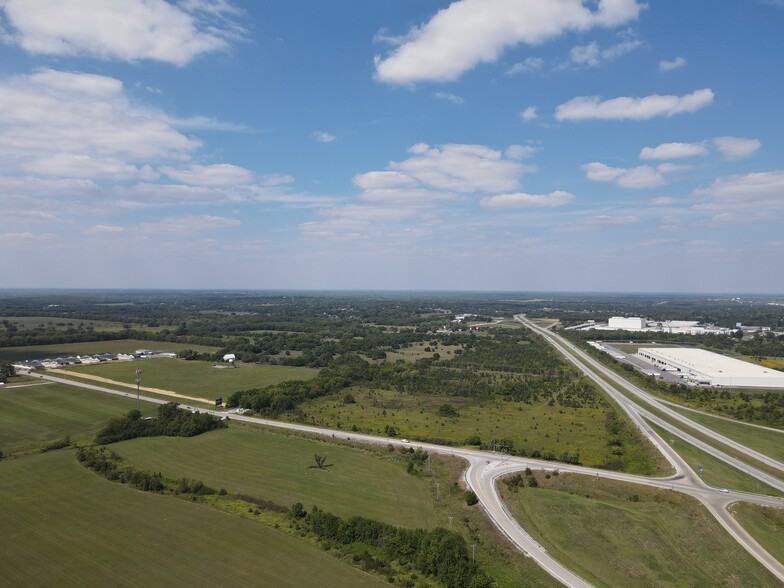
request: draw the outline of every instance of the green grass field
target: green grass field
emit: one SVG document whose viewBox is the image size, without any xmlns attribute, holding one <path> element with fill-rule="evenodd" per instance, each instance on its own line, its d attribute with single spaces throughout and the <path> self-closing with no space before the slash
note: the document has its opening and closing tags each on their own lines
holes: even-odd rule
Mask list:
<svg viewBox="0 0 784 588">
<path fill-rule="evenodd" d="M 597 586 L 649 586 L 653 587 L 704 586 L 762 587 L 780 585 L 776 579 L 736 543 L 697 501 L 685 495 L 669 491 L 581 476 L 563 474 L 546 479 L 538 474 L 540 488 L 523 488 L 511 494 L 501 482 L 508 507 L 523 527 L 541 542 L 553 556 Z"/>
<path fill-rule="evenodd" d="M 424 440 L 441 440 L 461 444 L 471 435 L 478 434 L 483 442 L 487 443 L 493 439 L 513 440 L 514 448 L 550 450 L 559 455 L 564 452 L 574 454 L 579 451 L 582 463 L 586 465 L 600 464 L 612 458 L 604 425 L 604 410 L 591 408 L 572 408 L 491 400 L 481 401 L 465 397 L 409 395 L 391 391 L 356 388 L 351 390 L 357 404 L 343 405 L 343 395 L 318 399 L 300 406 L 308 416 L 308 421 L 321 426 L 348 429 L 355 425 L 359 430 L 375 434 L 383 433 L 385 426 L 393 426 L 400 437 Z M 625 445 L 627 470 L 647 474 L 658 472 L 656 464 L 646 453 L 640 442 L 630 438 Z M 438 413 L 439 406 L 449 403 L 459 412 L 459 417 L 441 417 Z"/>
<path fill-rule="evenodd" d="M 119 340 L 31 346 L 0 348 L 0 360 L 7 361 L 18 361 L 28 359 L 39 359 L 100 353 L 132 353 L 138 349 L 150 349 L 165 352 L 175 352 L 185 349 L 192 349 L 208 352 L 216 351 L 218 348 L 177 343 L 125 339 Z"/>
<path fill-rule="evenodd" d="M 77 464 L 73 451 L 63 450 L 0 462 L 0 566 L 4 586 L 203 586 L 330 587 L 358 586 L 381 586 L 385 583 L 327 555 L 303 541 L 267 526 L 205 506 L 166 496 L 142 492 L 103 479 Z"/>
<path fill-rule="evenodd" d="M 7 454 L 32 450 L 46 443 L 70 435 L 74 441 L 92 439 L 94 433 L 104 426 L 110 417 L 121 415 L 136 407 L 134 400 L 59 384 L 42 384 L 35 382 L 31 385 L 0 389 L 0 450 Z M 145 414 L 155 414 L 157 406 L 142 402 L 141 408 Z"/>
<path fill-rule="evenodd" d="M 212 362 L 190 361 L 162 358 L 164 359 L 147 359 L 130 362 L 117 362 L 71 367 L 67 371 L 75 375 L 88 374 L 124 383 L 134 383 L 135 371 L 141 368 L 141 386 L 173 391 L 188 395 L 212 399 L 222 395 L 225 401 L 231 393 L 240 390 L 262 387 L 288 380 L 301 379 L 307 380 L 316 376 L 318 370 L 310 368 L 268 365 L 246 364 L 239 363 L 235 368 L 222 363 L 223 369 L 216 368 Z"/>
<path fill-rule="evenodd" d="M 30 316 L 26 317 L 4 316 L 0 316 L 0 322 L 4 321 L 8 321 L 19 329 L 52 328 L 59 330 L 65 330 L 71 327 L 76 328 L 82 326 L 86 328 L 92 327 L 98 332 L 122 329 L 124 323 L 98 320 L 87 320 L 62 317 L 44 317 Z"/>
<path fill-rule="evenodd" d="M 709 485 L 719 488 L 727 488 L 735 490 L 779 496 L 784 495 L 777 490 L 759 481 L 747 474 L 711 456 L 669 432 L 649 423 L 652 428 L 666 441 L 670 442 L 672 446 L 694 471 L 698 471 L 698 466 L 702 467 L 701 477 Z"/>
<path fill-rule="evenodd" d="M 731 506 L 731 511 L 733 515 L 750 534 L 773 556 L 780 562 L 784 562 L 784 510 L 745 503 L 736 503 Z"/>
<path fill-rule="evenodd" d="M 382 459 L 371 453 L 257 428 L 233 426 L 226 430 L 216 431 L 189 439 L 161 437 L 138 439 L 112 445 L 112 449 L 132 463 L 143 469 L 158 471 L 171 478 L 186 477 L 200 479 L 210 486 L 269 500 L 287 507 L 301 501 L 308 509 L 313 505 L 345 517 L 360 515 L 407 527 L 433 527 L 447 522 L 438 520 L 433 507 L 431 494 L 434 490 L 424 480 L 406 473 L 404 463 Z M 330 467 L 325 470 L 314 469 L 314 453 L 327 454 Z"/>
<path fill-rule="evenodd" d="M 732 421 L 670 406 L 674 410 L 696 422 L 713 430 L 727 437 L 780 461 L 784 461 L 784 432 L 771 431 L 752 426 L 739 421 Z"/>
</svg>

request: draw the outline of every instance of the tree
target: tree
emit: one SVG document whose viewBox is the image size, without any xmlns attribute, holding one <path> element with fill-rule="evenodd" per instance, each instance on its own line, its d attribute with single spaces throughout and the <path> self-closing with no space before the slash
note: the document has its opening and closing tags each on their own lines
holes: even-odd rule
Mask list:
<svg viewBox="0 0 784 588">
<path fill-rule="evenodd" d="M 328 466 L 325 464 L 327 457 L 327 455 L 321 455 L 317 453 L 313 455 L 316 463 L 316 467 L 319 469 L 324 469 Z"/>
<path fill-rule="evenodd" d="M 467 505 L 472 506 L 478 503 L 478 498 L 475 492 L 469 489 L 470 490 L 465 491 L 464 496 Z"/>
<path fill-rule="evenodd" d="M 0 362 L 0 382 L 6 382 L 7 378 L 11 377 L 15 375 L 15 368 L 10 363 L 4 362 Z"/>
</svg>

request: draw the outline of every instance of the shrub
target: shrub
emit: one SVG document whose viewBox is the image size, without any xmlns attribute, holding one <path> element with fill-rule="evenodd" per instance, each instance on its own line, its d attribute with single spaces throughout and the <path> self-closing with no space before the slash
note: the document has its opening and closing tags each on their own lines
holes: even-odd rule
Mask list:
<svg viewBox="0 0 784 588">
<path fill-rule="evenodd" d="M 478 502 L 478 497 L 474 491 L 469 489 L 464 494 L 464 498 L 468 506 L 475 506 Z"/>
</svg>

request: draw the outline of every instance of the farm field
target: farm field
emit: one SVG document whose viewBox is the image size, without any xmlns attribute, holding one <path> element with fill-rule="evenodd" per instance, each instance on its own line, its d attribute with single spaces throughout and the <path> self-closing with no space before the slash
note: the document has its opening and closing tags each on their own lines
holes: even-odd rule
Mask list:
<svg viewBox="0 0 784 588">
<path fill-rule="evenodd" d="M 628 586 L 632 577 L 634 586 L 726 586 L 748 587 L 779 586 L 777 579 L 741 548 L 696 500 L 680 493 L 582 476 L 561 474 L 548 479 L 538 473 L 539 488 L 525 487 L 511 493 L 503 482 L 499 483 L 510 510 L 520 523 L 558 559 L 598 586 Z"/>
<path fill-rule="evenodd" d="M 288 380 L 302 379 L 307 380 L 316 376 L 318 370 L 311 368 L 237 363 L 235 368 L 223 363 L 221 368 L 216 368 L 214 363 L 201 361 L 189 361 L 165 358 L 156 358 L 127 362 L 113 362 L 109 364 L 97 364 L 71 367 L 64 371 L 73 375 L 88 374 L 119 382 L 133 384 L 135 377 L 135 370 L 142 369 L 141 385 L 145 387 L 156 388 L 209 399 L 222 395 L 225 401 L 229 395 L 238 390 L 258 388 Z"/>
<path fill-rule="evenodd" d="M 535 449 L 552 451 L 558 456 L 565 452 L 573 455 L 579 452 L 582 464 L 587 465 L 602 464 L 616 456 L 611 455 L 604 424 L 604 410 L 599 408 L 572 408 L 496 400 L 480 400 L 462 397 L 401 394 L 397 392 L 385 390 L 372 390 L 357 387 L 351 390 L 356 404 L 343 404 L 343 397 L 327 397 L 304 403 L 301 407 L 307 415 L 307 422 L 330 428 L 350 429 L 354 425 L 361 431 L 373 434 L 383 434 L 386 426 L 393 426 L 398 436 L 425 441 L 446 442 L 462 446 L 471 435 L 478 435 L 483 443 L 488 443 L 494 439 L 512 440 L 514 449 Z M 663 464 L 658 465 L 653 450 L 647 451 L 641 440 L 628 436 L 624 441 L 624 459 L 628 471 L 646 474 L 653 474 L 669 469 Z M 439 416 L 439 408 L 444 404 L 451 404 L 460 416 L 454 417 Z"/>
<path fill-rule="evenodd" d="M 7 454 L 35 449 L 44 444 L 70 435 L 73 441 L 85 439 L 91 441 L 94 433 L 104 426 L 110 417 L 121 415 L 136 407 L 134 400 L 55 383 L 42 384 L 35 382 L 30 385 L 0 389 L 0 450 Z M 141 403 L 142 414 L 156 414 L 157 408 L 154 404 Z"/>
<path fill-rule="evenodd" d="M 100 353 L 132 353 L 138 349 L 151 349 L 164 352 L 175 352 L 185 349 L 194 349 L 198 351 L 210 352 L 217 351 L 217 348 L 168 342 L 123 339 L 121 340 L 112 340 L 76 343 L 0 348 L 0 360 L 12 362 L 28 359 L 39 359 Z"/>
<path fill-rule="evenodd" d="M 267 526 L 205 506 L 166 496 L 138 491 L 106 480 L 80 466 L 71 449 L 0 462 L 0 567 L 3 571 L 3 584 L 11 586 L 226 586 L 318 586 L 326 588 L 349 586 L 381 586 L 385 583 L 327 555 L 303 541 Z"/>
<path fill-rule="evenodd" d="M 404 462 L 383 458 L 374 453 L 253 427 L 231 424 L 229 429 L 215 431 L 192 438 L 157 437 L 131 440 L 111 445 L 112 449 L 130 462 L 143 469 L 159 471 L 169 478 L 187 477 L 201 480 L 207 485 L 272 501 L 287 507 L 301 501 L 308 509 L 314 505 L 344 517 L 359 515 L 401 526 L 430 528 L 447 523 L 436 516 L 431 495 L 435 489 L 422 479 L 406 473 Z M 333 464 L 325 470 L 315 469 L 314 453 L 327 454 L 327 464 Z"/>
<path fill-rule="evenodd" d="M 762 453 L 784 462 L 784 429 L 780 432 L 766 430 L 749 425 L 739 421 L 733 421 L 702 414 L 676 407 L 669 406 L 674 410 L 688 417 L 694 421 Z"/>
<path fill-rule="evenodd" d="M 119 330 L 123 328 L 123 323 L 110 321 L 77 319 L 64 317 L 52 317 L 46 316 L 42 317 L 34 316 L 19 317 L 15 316 L 0 316 L 0 322 L 6 321 L 20 329 L 53 328 L 57 330 L 65 330 L 71 327 L 78 329 L 81 326 L 85 328 L 92 327 L 96 332 L 111 331 Z"/>
<path fill-rule="evenodd" d="M 745 503 L 735 503 L 730 509 L 733 515 L 749 534 L 780 562 L 784 561 L 784 542 L 782 538 L 784 534 L 784 510 Z"/>
<path fill-rule="evenodd" d="M 402 360 L 408 363 L 413 363 L 420 359 L 427 358 L 432 358 L 435 353 L 438 353 L 441 359 L 451 359 L 454 355 L 455 351 L 464 349 L 462 345 L 446 345 L 442 344 L 432 347 L 427 342 L 421 342 L 396 350 L 386 352 L 386 361 L 391 362 Z M 425 350 L 430 348 L 430 352 Z"/>
<path fill-rule="evenodd" d="M 698 466 L 702 467 L 701 477 L 708 484 L 714 487 L 730 489 L 755 493 L 762 493 L 775 496 L 782 496 L 781 492 L 761 482 L 731 466 L 711 456 L 676 436 L 650 423 L 647 423 L 665 440 L 670 442 L 673 447 L 694 471 L 698 471 Z"/>
</svg>

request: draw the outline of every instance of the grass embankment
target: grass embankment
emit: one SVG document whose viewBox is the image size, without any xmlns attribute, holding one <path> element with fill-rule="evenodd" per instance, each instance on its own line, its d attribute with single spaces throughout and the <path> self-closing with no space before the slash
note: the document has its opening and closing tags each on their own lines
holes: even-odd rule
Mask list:
<svg viewBox="0 0 784 588">
<path fill-rule="evenodd" d="M 111 445 L 112 450 L 141 469 L 159 471 L 167 477 L 175 479 L 185 477 L 201 480 L 209 486 L 226 489 L 230 493 L 244 494 L 272 501 L 287 507 L 301 501 L 308 509 L 313 505 L 343 517 L 359 515 L 402 526 L 430 528 L 448 523 L 438 519 L 432 505 L 431 490 L 421 479 L 406 473 L 404 462 L 381 459 L 375 455 L 327 443 L 254 428 L 234 427 L 191 438 L 160 437 L 137 439 Z M 328 456 L 329 467 L 323 470 L 315 468 L 314 453 Z"/>
<path fill-rule="evenodd" d="M 730 507 L 731 513 L 745 529 L 758 542 L 774 557 L 780 562 L 784 562 L 784 509 L 766 507 L 745 503 L 737 503 Z"/>
<path fill-rule="evenodd" d="M 539 488 L 525 487 L 511 493 L 503 483 L 499 483 L 510 510 L 525 529 L 547 548 L 550 554 L 597 586 L 745 586 L 749 587 L 778 586 L 778 581 L 751 556 L 737 545 L 721 526 L 696 500 L 681 493 L 583 476 L 562 474 L 548 479 L 538 473 Z"/>
<path fill-rule="evenodd" d="M 17 388 L 9 387 L 0 390 L 0 450 L 7 455 L 38 450 L 47 443 L 69 436 L 73 442 L 90 442 L 95 433 L 104 426 L 110 417 L 122 415 L 135 407 L 135 400 L 110 395 L 99 392 L 54 383 L 41 385 L 37 383 Z M 144 415 L 155 414 L 157 406 L 142 402 L 141 408 Z"/>
<path fill-rule="evenodd" d="M 304 542 L 272 528 L 187 501 L 135 490 L 103 479 L 78 464 L 72 450 L 63 450 L 0 463 L 0 566 L 5 584 L 11 586 L 133 586 L 146 585 L 169 586 L 318 586 L 339 588 L 345 586 L 381 586 L 385 583 L 325 554 Z"/>
<path fill-rule="evenodd" d="M 64 371 L 75 376 L 82 374 L 93 375 L 120 383 L 133 384 L 136 370 L 141 369 L 141 386 L 149 388 L 167 390 L 211 400 L 221 395 L 226 401 L 230 394 L 238 390 L 258 388 L 288 380 L 302 379 L 307 380 L 316 376 L 318 370 L 312 368 L 238 363 L 235 368 L 222 363 L 218 369 L 212 362 L 160 358 L 125 362 L 115 362 L 71 367 Z"/>
<path fill-rule="evenodd" d="M 348 429 L 355 425 L 359 430 L 373 434 L 383 434 L 387 426 L 393 427 L 399 436 L 413 439 L 443 441 L 460 445 L 473 435 L 478 435 L 483 443 L 487 444 L 494 439 L 512 441 L 515 449 L 551 451 L 558 457 L 564 452 L 574 455 L 579 453 L 582 464 L 589 465 L 601 464 L 618 457 L 611 452 L 619 447 L 608 445 L 609 435 L 605 428 L 605 408 L 574 408 L 548 405 L 544 402 L 530 404 L 497 400 L 480 400 L 462 397 L 403 394 L 386 390 L 374 390 L 359 387 L 349 390 L 357 403 L 343 404 L 344 394 L 319 399 L 300 405 L 310 423 L 325 427 Z M 647 452 L 633 428 L 628 426 L 623 437 L 623 455 L 619 457 L 626 463 L 626 471 L 644 474 L 658 473 L 659 467 L 651 454 Z M 459 416 L 454 417 L 440 416 L 439 409 L 444 404 L 452 404 Z"/>
<path fill-rule="evenodd" d="M 88 354 L 107 353 L 133 353 L 138 349 L 149 349 L 164 352 L 175 352 L 185 349 L 192 349 L 205 352 L 215 352 L 218 348 L 169 342 L 123 339 L 119 340 L 85 342 L 79 343 L 44 345 L 0 348 L 0 360 L 13 362 L 29 359 L 40 359 L 73 356 Z"/>
<path fill-rule="evenodd" d="M 775 496 L 784 496 L 781 492 L 730 465 L 711 456 L 675 435 L 653 424 L 649 423 L 652 428 L 667 442 L 672 446 L 694 471 L 698 472 L 698 466 L 702 467 L 701 477 L 708 484 L 714 487 L 730 489 L 754 493 L 762 493 Z"/>
<path fill-rule="evenodd" d="M 730 420 L 688 410 L 678 407 L 670 406 L 673 410 L 710 429 L 746 446 L 780 461 L 784 461 L 784 430 L 767 430 L 739 421 Z"/>
</svg>

